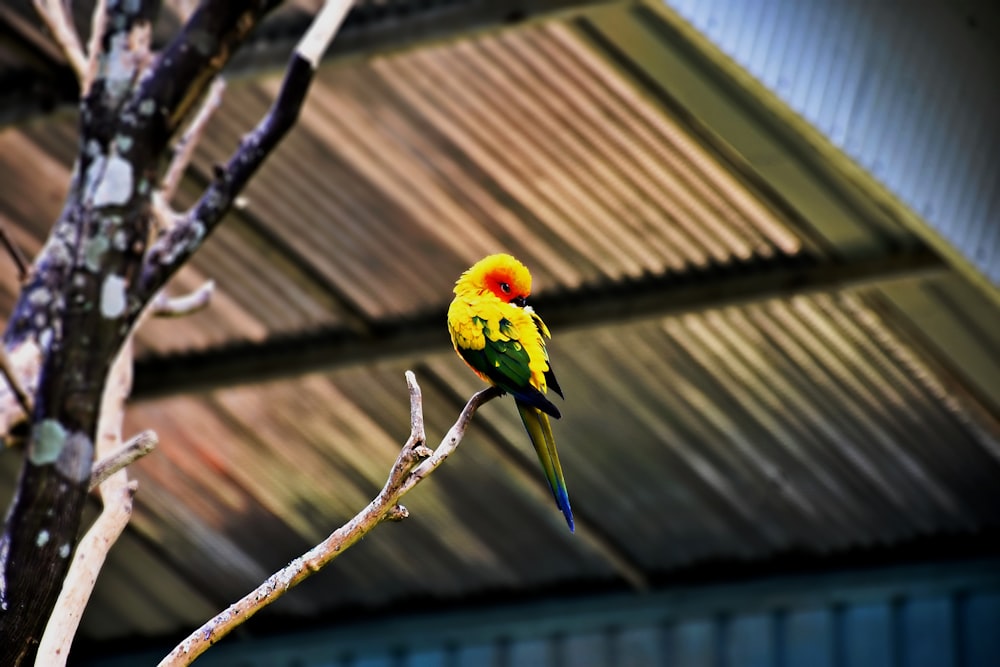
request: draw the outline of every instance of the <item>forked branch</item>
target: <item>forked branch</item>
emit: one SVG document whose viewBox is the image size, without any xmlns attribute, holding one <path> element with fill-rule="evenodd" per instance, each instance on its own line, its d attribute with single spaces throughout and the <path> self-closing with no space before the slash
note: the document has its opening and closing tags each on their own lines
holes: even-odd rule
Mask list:
<svg viewBox="0 0 1000 667">
<path fill-rule="evenodd" d="M 332 561 L 384 520 L 402 520 L 409 514 L 399 503 L 402 496 L 433 472 L 459 445 L 472 418 L 478 408 L 502 393 L 495 387 L 484 389 L 471 397 L 455 423 L 433 451 L 426 446 L 421 393 L 414 374 L 407 370 L 406 377 L 410 398 L 411 432 L 391 469 L 384 487 L 367 506 L 323 541 L 272 575 L 254 590 L 196 630 L 160 662 L 160 667 L 188 665 L 212 645 L 257 612 L 281 597 L 287 591 Z"/>
</svg>

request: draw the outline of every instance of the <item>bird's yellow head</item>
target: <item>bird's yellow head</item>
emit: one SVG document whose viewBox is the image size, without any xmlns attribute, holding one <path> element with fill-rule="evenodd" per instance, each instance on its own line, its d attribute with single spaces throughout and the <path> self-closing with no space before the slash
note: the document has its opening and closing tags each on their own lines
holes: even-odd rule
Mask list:
<svg viewBox="0 0 1000 667">
<path fill-rule="evenodd" d="M 531 275 L 527 268 L 510 254 L 501 253 L 487 256 L 475 264 L 458 279 L 454 291 L 456 295 L 475 293 L 480 295 L 490 293 L 505 302 L 522 305 L 531 292 Z"/>
</svg>

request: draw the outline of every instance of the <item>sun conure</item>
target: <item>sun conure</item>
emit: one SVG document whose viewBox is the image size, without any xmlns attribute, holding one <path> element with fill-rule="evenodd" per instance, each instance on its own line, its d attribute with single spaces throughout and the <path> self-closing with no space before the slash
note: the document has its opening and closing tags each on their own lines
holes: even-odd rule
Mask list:
<svg viewBox="0 0 1000 667">
<path fill-rule="evenodd" d="M 531 291 L 531 275 L 524 265 L 509 254 L 493 254 L 482 259 L 461 275 L 454 288 L 455 297 L 448 310 L 448 326 L 456 352 L 483 380 L 512 395 L 525 427 L 535 449 L 556 502 L 572 532 L 574 523 L 564 478 L 553 437 L 549 417 L 560 418 L 560 411 L 546 396 L 548 388 L 563 396 L 550 364 L 545 344 L 550 332 L 539 316 L 525 302 Z"/>
</svg>

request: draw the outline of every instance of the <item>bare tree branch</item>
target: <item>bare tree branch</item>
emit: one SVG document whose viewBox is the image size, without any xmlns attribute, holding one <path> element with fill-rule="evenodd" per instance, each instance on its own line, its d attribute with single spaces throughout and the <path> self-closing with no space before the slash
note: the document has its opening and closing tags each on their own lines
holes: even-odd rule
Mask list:
<svg viewBox="0 0 1000 667">
<path fill-rule="evenodd" d="M 179 140 L 175 143 L 173 158 L 161 182 L 160 194 L 165 202 L 169 203 L 173 197 L 184 173 L 189 165 L 195 149 L 203 134 L 206 126 L 215 111 L 221 103 L 226 86 L 226 82 L 221 76 L 217 76 L 213 81 L 198 111 Z"/>
<path fill-rule="evenodd" d="M 30 264 L 20 249 L 7 232 L 6 227 L 0 222 L 0 241 L 12 259 L 17 269 L 19 281 L 23 281 L 27 275 Z"/>
<path fill-rule="evenodd" d="M 183 216 L 172 208 L 160 191 L 154 191 L 151 196 L 151 213 L 157 236 L 163 235 L 184 219 Z"/>
<path fill-rule="evenodd" d="M 353 0 L 327 0 L 324 4 L 301 39 L 296 48 L 296 54 L 310 63 L 313 70 L 318 67 L 320 59 L 327 49 L 344 20 L 353 3 Z"/>
<path fill-rule="evenodd" d="M 198 4 L 198 0 L 166 0 L 166 3 L 180 19 L 182 22 L 187 20 L 193 12 Z"/>
<path fill-rule="evenodd" d="M 86 68 L 80 82 L 81 98 L 87 95 L 97 75 L 99 58 L 101 54 L 101 39 L 105 32 L 107 16 L 107 0 L 96 0 L 92 14 L 91 23 L 91 31 L 87 49 L 87 59 Z M 51 2 L 56 0 L 47 0 Z"/>
<path fill-rule="evenodd" d="M 168 143 L 213 79 L 250 32 L 280 0 L 258 0 L 236 3 L 219 0 L 203 0 L 183 29 L 154 62 L 149 51 L 152 27 L 160 3 L 156 0 L 133 0 L 107 4 L 107 18 L 90 54 L 96 58 L 96 75 L 80 106 L 80 150 L 63 210 L 35 263 L 7 321 L 2 342 L 12 357 L 18 350 L 37 349 L 40 360 L 35 391 L 27 387 L 34 399 L 20 477 L 0 535 L 0 663 L 17 665 L 33 661 L 41 634 L 56 602 L 77 538 L 93 465 L 104 387 L 114 360 L 149 300 L 159 290 L 137 290 L 150 237 L 151 201 Z M 0 419 L 17 419 L 4 402 L 0 406 Z"/>
<path fill-rule="evenodd" d="M 209 279 L 191 293 L 177 297 L 170 297 L 161 291 L 153 300 L 150 306 L 151 313 L 158 317 L 179 317 L 191 314 L 208 306 L 215 289 L 215 282 Z"/>
<path fill-rule="evenodd" d="M 86 96 L 96 76 L 101 47 L 100 40 L 104 32 L 106 13 L 106 0 L 97 0 L 92 15 L 90 38 L 85 52 L 68 11 L 69 3 L 58 0 L 33 0 L 36 10 L 46 24 L 76 75 L 80 85 L 81 97 Z"/>
<path fill-rule="evenodd" d="M 488 401 L 501 395 L 501 391 L 494 387 L 484 389 L 471 397 L 457 420 L 435 450 L 426 447 L 421 393 L 414 374 L 407 370 L 406 377 L 410 398 L 411 432 L 395 462 L 381 491 L 366 507 L 322 542 L 272 575 L 253 591 L 192 633 L 159 663 L 160 667 L 175 667 L 189 664 L 236 627 L 312 574 L 327 565 L 384 520 L 400 520 L 408 516 L 408 511 L 397 503 L 402 496 L 434 471 L 459 445 L 476 410 Z"/>
<path fill-rule="evenodd" d="M 151 430 L 146 430 L 136 435 L 118 449 L 100 459 L 93 467 L 90 482 L 90 490 L 94 490 L 112 475 L 120 470 L 153 451 L 159 443 L 158 438 L 155 432 Z"/>
<path fill-rule="evenodd" d="M 152 245 L 147 255 L 137 286 L 137 304 L 149 300 L 199 247 L 219 223 L 249 179 L 296 121 L 319 60 L 336 33 L 352 4 L 352 0 L 327 0 L 290 59 L 279 94 L 266 115 L 251 132 L 244 137 L 239 148 L 230 158 L 225 166 L 218 169 L 213 181 L 190 212 Z M 131 312 L 136 316 L 141 306 L 137 305 Z"/>
<path fill-rule="evenodd" d="M 68 5 L 60 0 L 34 0 L 35 9 L 47 26 L 66 57 L 80 82 L 84 81 L 88 65 L 86 56 L 72 20 L 67 11 Z"/>
</svg>

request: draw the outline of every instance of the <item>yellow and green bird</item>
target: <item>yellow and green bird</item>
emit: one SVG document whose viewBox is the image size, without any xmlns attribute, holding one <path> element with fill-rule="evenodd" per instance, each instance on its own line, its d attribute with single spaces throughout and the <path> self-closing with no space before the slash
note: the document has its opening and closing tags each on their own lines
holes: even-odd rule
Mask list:
<svg viewBox="0 0 1000 667">
<path fill-rule="evenodd" d="M 479 261 L 461 275 L 454 288 L 455 297 L 448 310 L 448 327 L 455 350 L 480 378 L 513 396 L 522 420 L 535 449 L 556 502 L 572 532 L 574 523 L 565 482 L 552 433 L 549 417 L 560 418 L 560 410 L 545 396 L 549 388 L 563 396 L 550 364 L 545 344 L 551 333 L 542 320 L 525 302 L 531 291 L 531 274 L 525 266 L 509 254 L 493 254 Z"/>
</svg>

